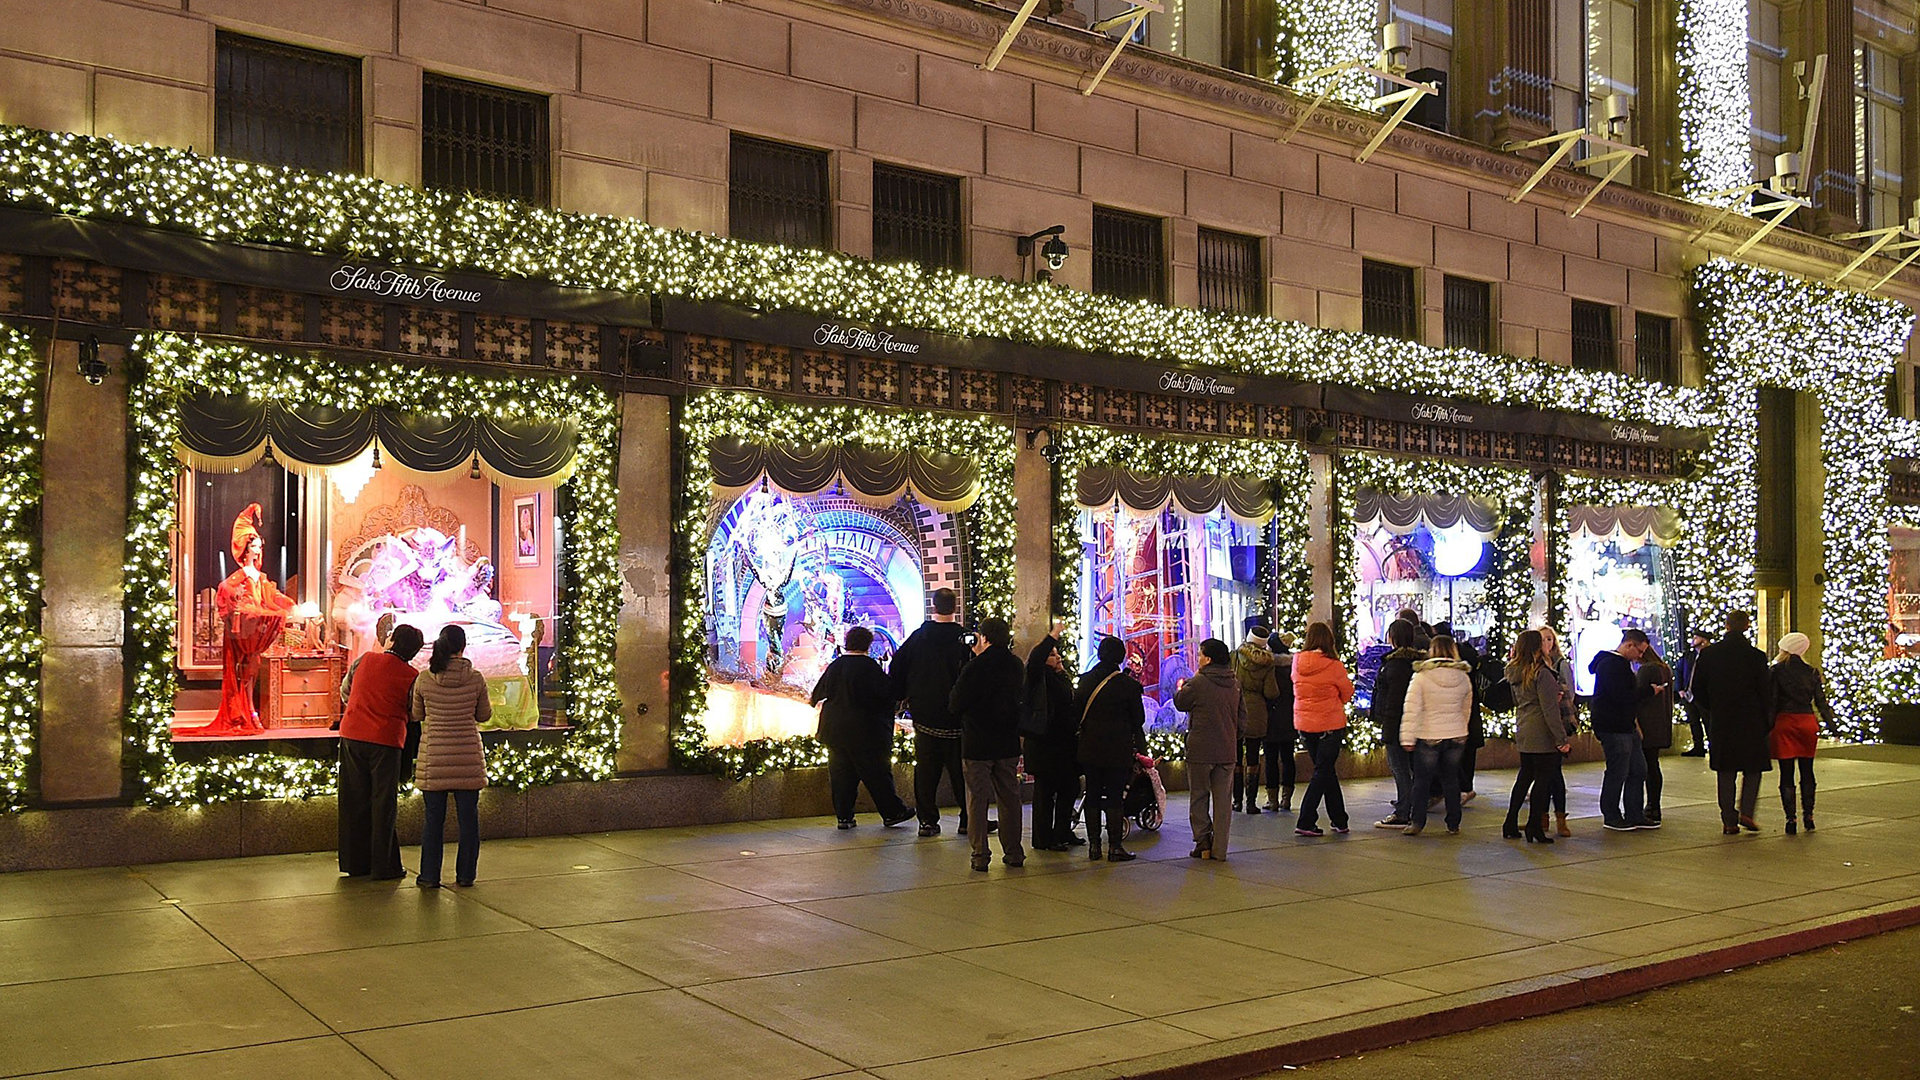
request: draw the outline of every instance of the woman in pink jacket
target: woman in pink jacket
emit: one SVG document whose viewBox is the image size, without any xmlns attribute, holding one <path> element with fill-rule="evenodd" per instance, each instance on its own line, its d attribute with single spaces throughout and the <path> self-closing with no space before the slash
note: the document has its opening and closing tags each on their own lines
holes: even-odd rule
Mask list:
<svg viewBox="0 0 1920 1080">
<path fill-rule="evenodd" d="M 1354 685 L 1337 652 L 1332 628 L 1325 622 L 1313 622 L 1307 629 L 1303 650 L 1293 659 L 1291 674 L 1294 691 L 1294 725 L 1313 764 L 1313 773 L 1303 798 L 1295 831 L 1297 835 L 1316 837 L 1324 835 L 1317 823 L 1318 806 L 1324 797 L 1330 823 L 1336 833 L 1348 833 L 1349 823 L 1336 769 L 1347 723 L 1346 707 L 1354 692 Z"/>
</svg>

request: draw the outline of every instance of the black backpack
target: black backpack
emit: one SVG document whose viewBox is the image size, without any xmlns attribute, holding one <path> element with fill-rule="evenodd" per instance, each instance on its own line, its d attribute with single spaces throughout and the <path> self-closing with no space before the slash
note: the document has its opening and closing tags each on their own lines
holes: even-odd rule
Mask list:
<svg viewBox="0 0 1920 1080">
<path fill-rule="evenodd" d="M 1483 656 L 1474 674 L 1475 681 L 1478 687 L 1483 708 L 1495 712 L 1511 712 L 1516 708 L 1511 685 L 1505 677 L 1504 668 L 1496 659 L 1490 656 Z"/>
</svg>

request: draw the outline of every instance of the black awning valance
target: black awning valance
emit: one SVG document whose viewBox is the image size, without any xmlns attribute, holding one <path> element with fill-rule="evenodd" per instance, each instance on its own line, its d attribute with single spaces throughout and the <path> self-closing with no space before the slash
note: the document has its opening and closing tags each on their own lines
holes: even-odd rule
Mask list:
<svg viewBox="0 0 1920 1080">
<path fill-rule="evenodd" d="M 488 418 L 446 417 L 384 409 L 345 410 L 324 406 L 297 406 L 203 393 L 182 399 L 179 455 L 189 466 L 205 470 L 239 470 L 258 462 L 269 442 L 278 458 L 290 465 L 321 468 L 345 464 L 364 452 L 377 438 L 380 450 L 398 464 L 422 472 L 442 472 L 468 467 L 476 453 L 489 475 L 516 480 L 559 480 L 572 470 L 577 429 L 573 421 L 509 422 Z"/>
<path fill-rule="evenodd" d="M 839 481 L 850 496 L 874 505 L 890 505 L 908 490 L 922 503 L 949 513 L 967 508 L 978 498 L 980 485 L 978 465 L 970 458 L 915 449 L 882 450 L 852 445 L 804 445 L 768 446 L 731 438 L 716 440 L 709 446 L 715 487 L 722 492 L 739 492 L 758 483 L 763 474 L 771 485 L 790 495 L 803 496 L 826 490 Z"/>
<path fill-rule="evenodd" d="M 1500 525 L 1495 508 L 1489 503 L 1475 498 L 1438 493 L 1386 494 L 1365 488 L 1355 494 L 1355 522 L 1364 525 L 1377 523 L 1394 533 L 1405 533 L 1422 524 L 1436 530 L 1463 525 L 1489 540 L 1499 534 Z"/>
<path fill-rule="evenodd" d="M 1230 517 L 1247 524 L 1260 525 L 1271 519 L 1276 511 L 1266 479 L 1238 476 L 1196 476 L 1172 477 L 1144 474 L 1116 467 L 1082 468 L 1076 480 L 1076 502 L 1086 508 L 1110 506 L 1116 501 L 1136 512 L 1156 515 L 1173 503 L 1189 514 L 1204 515 L 1224 506 Z"/>
</svg>

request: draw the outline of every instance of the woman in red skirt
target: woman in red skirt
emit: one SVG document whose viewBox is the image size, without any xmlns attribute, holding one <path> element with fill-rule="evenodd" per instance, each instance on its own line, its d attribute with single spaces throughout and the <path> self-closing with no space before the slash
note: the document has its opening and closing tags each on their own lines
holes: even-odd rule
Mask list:
<svg viewBox="0 0 1920 1080">
<path fill-rule="evenodd" d="M 1813 767 L 1821 721 L 1833 719 L 1820 672 L 1803 659 L 1811 643 L 1807 635 L 1795 632 L 1785 635 L 1779 642 L 1780 655 L 1771 672 L 1775 715 L 1769 736 L 1771 756 L 1780 762 L 1780 790 L 1786 818 L 1786 831 L 1790 836 L 1796 832 L 1795 795 L 1796 761 L 1799 780 L 1801 814 L 1808 832 L 1814 831 L 1815 777 Z"/>
</svg>

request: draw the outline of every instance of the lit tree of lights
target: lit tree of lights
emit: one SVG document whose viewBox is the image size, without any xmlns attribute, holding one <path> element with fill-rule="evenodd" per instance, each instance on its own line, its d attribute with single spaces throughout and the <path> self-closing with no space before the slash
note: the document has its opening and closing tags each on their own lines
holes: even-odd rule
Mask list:
<svg viewBox="0 0 1920 1080">
<path fill-rule="evenodd" d="M 212 344 L 163 332 L 139 336 L 131 353 L 129 396 L 135 446 L 124 578 L 132 690 L 128 713 L 129 747 L 147 802 L 157 805 L 311 796 L 334 790 L 335 763 L 270 755 L 220 756 L 190 763 L 174 758 L 170 725 L 178 682 L 174 644 L 178 596 L 172 574 L 172 537 L 178 525 L 175 483 L 181 467 L 176 455 L 182 396 L 197 390 L 291 404 L 433 412 L 456 406 L 465 414 L 512 420 L 569 419 L 577 425 L 574 472 L 556 503 L 567 558 L 560 601 L 567 626 L 561 654 L 571 732 L 562 740 L 494 745 L 486 755 L 489 782 L 504 787 L 605 778 L 613 773 L 620 708 L 614 681 L 614 635 L 621 603 L 614 470 L 618 449 L 618 420 L 612 399 L 598 387 L 562 376 L 497 380 L 445 368 L 351 361 L 333 356 L 268 353 L 240 345 Z"/>
<path fill-rule="evenodd" d="M 1877 708 L 1902 681 L 1900 664 L 1881 664 L 1890 554 L 1886 486 L 1893 425 L 1885 406 L 1884 385 L 1907 339 L 1913 315 L 1902 304 L 1718 258 L 1697 270 L 1695 283 L 1709 391 L 1717 396 L 1723 419 L 1701 461 L 1706 466 L 1691 516 L 1699 522 L 1698 590 L 1691 605 L 1696 625 L 1715 626 L 1732 610 L 1751 610 L 1754 604 L 1754 561 L 1757 520 L 1757 399 L 1760 386 L 1776 386 L 1811 394 L 1822 406 L 1820 452 L 1824 468 L 1821 657 L 1836 714 L 1829 734 L 1856 740 L 1872 738 L 1878 731 Z"/>
<path fill-rule="evenodd" d="M 954 416 L 847 406 L 812 406 L 776 402 L 754 394 L 720 391 L 695 395 L 686 402 L 679 424 L 682 470 L 675 529 L 675 573 L 680 591 L 673 646 L 671 744 L 676 765 L 738 779 L 776 770 L 825 765 L 825 749 L 811 736 L 752 740 L 741 746 L 708 746 L 704 720 L 707 698 L 706 642 L 709 622 L 705 554 L 714 529 L 712 460 L 707 448 L 717 439 L 734 438 L 761 445 L 849 444 L 890 451 L 907 448 L 971 458 L 979 472 L 980 492 L 974 504 L 964 512 L 972 560 L 971 595 L 962 598 L 970 620 L 1013 617 L 1015 502 L 1013 494 L 1014 432 L 1002 421 L 982 415 Z M 911 742 L 896 732 L 896 760 L 911 761 Z"/>
<path fill-rule="evenodd" d="M 1052 611 L 1064 627 L 1061 645 L 1070 662 L 1085 663 L 1073 657 L 1081 628 L 1079 587 L 1082 552 L 1078 522 L 1077 479 L 1083 469 L 1114 466 L 1148 476 L 1230 475 L 1268 479 L 1275 506 L 1275 541 L 1261 569 L 1262 595 L 1276 595 L 1276 629 L 1303 632 L 1313 601 L 1311 568 L 1306 559 L 1309 530 L 1310 473 L 1307 453 L 1296 444 L 1269 441 L 1165 439 L 1083 425 L 1066 425 L 1055 430 L 1051 444 L 1058 449 L 1053 472 L 1054 504 L 1052 516 L 1053 561 Z M 1184 737 L 1178 732 L 1149 731 L 1150 751 L 1156 759 L 1184 759 Z"/>
<path fill-rule="evenodd" d="M 1329 97 L 1359 108 L 1370 109 L 1374 92 L 1370 76 L 1356 70 L 1310 82 L 1306 77 L 1318 70 L 1356 59 L 1371 60 L 1377 50 L 1375 40 L 1377 5 L 1371 0 L 1276 0 L 1278 34 L 1276 44 L 1277 75 L 1280 82 L 1316 94 L 1324 83 L 1332 83 Z"/>
<path fill-rule="evenodd" d="M 1752 182 L 1748 69 L 1748 6 L 1746 0 L 1678 0 L 1676 56 L 1679 69 L 1676 91 L 1684 179 L 1683 195 L 1703 203 L 1711 193 L 1740 187 Z"/>
<path fill-rule="evenodd" d="M 40 423 L 41 354 L 24 332 L 0 323 L 0 407 L 4 407 L 4 419 L 0 421 L 0 809 L 19 810 L 26 805 L 36 730 L 40 716 L 41 600 L 42 595 L 40 522 L 43 434 Z"/>
</svg>

